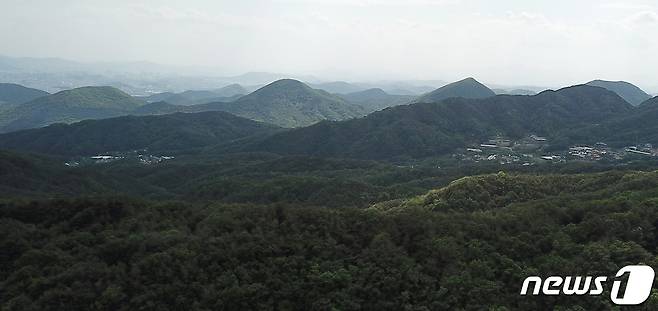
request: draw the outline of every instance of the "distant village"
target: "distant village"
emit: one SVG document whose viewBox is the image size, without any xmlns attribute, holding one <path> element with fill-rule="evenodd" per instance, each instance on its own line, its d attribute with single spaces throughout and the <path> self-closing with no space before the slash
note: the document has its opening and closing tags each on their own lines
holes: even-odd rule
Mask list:
<svg viewBox="0 0 658 311">
<path fill-rule="evenodd" d="M 602 142 L 591 145 L 574 145 L 561 152 L 545 151 L 550 142 L 547 138 L 535 135 L 530 135 L 522 139 L 515 141 L 501 137 L 495 137 L 479 144 L 466 148 L 463 153 L 454 153 L 452 157 L 465 162 L 496 162 L 502 165 L 509 164 L 517 164 L 528 166 L 543 162 L 562 163 L 570 161 L 599 161 L 603 160 L 620 161 L 633 157 L 658 157 L 658 148 L 649 143 L 637 145 L 632 145 L 621 148 L 613 148 Z"/>
<path fill-rule="evenodd" d="M 139 163 L 143 165 L 153 165 L 176 158 L 173 156 L 157 155 L 149 154 L 147 149 L 142 149 L 138 150 L 134 150 L 126 152 L 109 152 L 92 156 L 82 157 L 78 157 L 69 161 L 64 163 L 65 166 L 71 167 L 75 167 L 83 165 L 106 164 L 121 160 L 137 161 Z"/>
</svg>

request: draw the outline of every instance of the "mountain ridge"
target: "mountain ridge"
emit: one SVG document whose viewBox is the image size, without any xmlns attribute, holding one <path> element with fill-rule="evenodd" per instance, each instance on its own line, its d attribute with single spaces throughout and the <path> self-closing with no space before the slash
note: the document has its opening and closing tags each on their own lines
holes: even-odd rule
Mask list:
<svg viewBox="0 0 658 311">
<path fill-rule="evenodd" d="M 639 106 L 643 102 L 650 99 L 652 97 L 638 87 L 628 82 L 624 81 L 615 81 L 597 80 L 593 80 L 585 84 L 592 86 L 596 86 L 605 88 L 616 93 L 629 103 L 635 106 Z"/>
</svg>

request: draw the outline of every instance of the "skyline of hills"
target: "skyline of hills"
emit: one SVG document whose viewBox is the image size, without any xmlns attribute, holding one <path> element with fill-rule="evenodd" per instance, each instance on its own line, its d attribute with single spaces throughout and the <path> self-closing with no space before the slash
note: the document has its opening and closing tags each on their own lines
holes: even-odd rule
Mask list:
<svg viewBox="0 0 658 311">
<path fill-rule="evenodd" d="M 276 134 L 264 140 L 245 146 L 236 146 L 237 150 L 264 151 L 285 154 L 301 154 L 305 155 L 370 159 L 418 158 L 449 153 L 456 148 L 464 148 L 470 144 L 476 144 L 492 136 L 500 135 L 512 138 L 520 138 L 530 134 L 542 135 L 552 138 L 561 138 L 562 133 L 631 114 L 635 108 L 614 93 L 601 88 L 582 85 L 554 91 L 546 91 L 534 96 L 521 96 L 501 95 L 480 99 L 452 98 L 433 103 L 418 103 L 388 108 L 361 118 L 338 122 L 323 122 L 307 127 Z"/>
<path fill-rule="evenodd" d="M 330 94 L 322 90 L 312 89 L 300 81 L 286 79 L 275 82 L 295 81 L 306 88 L 279 89 L 276 96 L 257 94 L 263 91 L 249 93 L 249 97 L 236 94 L 247 90 L 239 84 L 233 84 L 214 90 L 191 90 L 179 93 L 163 93 L 144 98 L 140 97 L 131 98 L 128 94 L 111 87 L 86 87 L 49 94 L 42 91 L 11 84 L 4 84 L 14 90 L 29 91 L 35 99 L 36 103 L 13 104 L 0 106 L 0 132 L 38 127 L 58 122 L 69 123 L 85 119 L 100 119 L 125 115 L 158 115 L 179 112 L 228 111 L 238 115 L 287 127 L 295 127 L 307 125 L 323 120 L 340 120 L 364 115 L 387 107 L 405 104 L 414 101 L 415 95 L 392 95 L 381 89 L 375 88 L 347 94 Z M 415 99 L 416 102 L 423 100 L 438 101 L 433 99 L 451 96 L 473 97 L 491 95 L 490 90 L 476 80 L 468 78 L 439 88 Z M 305 89 L 306 102 L 316 106 L 316 112 L 302 111 L 310 107 L 281 104 L 298 95 L 300 89 Z M 626 82 L 613 82 L 617 87 L 607 87 L 612 91 L 628 97 L 628 90 L 638 90 L 644 99 L 647 95 L 638 88 Z M 250 103 L 243 106 L 236 102 L 242 97 L 246 97 Z M 279 98 L 267 105 L 258 106 L 258 102 L 267 102 L 275 97 Z M 273 83 L 260 89 L 267 89 L 284 83 Z M 4 96 L 10 97 L 12 93 L 7 91 Z M 527 90 L 517 90 L 524 95 Z M 233 94 L 233 97 L 220 97 Z M 639 106 L 636 99 L 634 106 Z M 121 106 L 127 102 L 129 106 Z M 289 94 L 291 98 L 285 99 Z"/>
<path fill-rule="evenodd" d="M 546 91 L 533 96 L 517 95 L 501 95 L 480 99 L 452 98 L 433 103 L 414 103 L 387 108 L 360 118 L 342 121 L 323 121 L 310 126 L 276 132 L 231 144 L 224 141 L 202 140 L 206 147 L 212 147 L 210 153 L 255 152 L 268 152 L 284 155 L 299 155 L 329 157 L 341 157 L 376 160 L 390 160 L 402 158 L 419 158 L 442 155 L 498 135 L 516 139 L 534 134 L 544 136 L 558 143 L 567 144 L 571 142 L 596 142 L 602 139 L 614 144 L 624 142 L 616 137 L 642 138 L 647 142 L 658 142 L 653 123 L 648 121 L 658 116 L 658 105 L 649 104 L 635 108 L 613 92 L 597 87 L 582 85 L 565 88 L 557 91 Z M 96 121 L 90 120 L 66 126 L 56 125 L 44 128 L 0 135 L 0 147 L 19 148 L 21 140 L 28 142 L 24 150 L 36 152 L 52 151 L 61 147 L 60 152 L 79 150 L 69 144 L 78 141 L 79 132 L 73 130 L 81 127 L 81 123 L 88 127 L 99 126 L 109 131 L 134 123 L 142 124 L 141 119 L 154 120 L 150 117 L 133 116 L 128 119 L 116 118 Z M 104 131 L 88 130 L 83 134 L 96 133 L 97 146 L 86 150 L 115 150 L 105 143 Z M 306 87 L 295 81 L 282 81 L 283 85 L 293 84 L 306 94 Z M 156 131 L 145 125 L 140 129 L 148 133 Z M 174 115 L 179 117 L 187 114 L 168 114 L 160 117 L 165 119 Z M 215 114 L 211 112 L 201 112 L 193 115 Z M 173 107 L 181 107 L 163 103 L 153 103 Z M 90 135 L 84 141 L 95 141 Z M 639 122 L 644 126 L 629 126 Z M 61 139 L 56 135 L 51 132 L 61 133 Z M 124 120 L 114 124 L 114 120 Z"/>
</svg>

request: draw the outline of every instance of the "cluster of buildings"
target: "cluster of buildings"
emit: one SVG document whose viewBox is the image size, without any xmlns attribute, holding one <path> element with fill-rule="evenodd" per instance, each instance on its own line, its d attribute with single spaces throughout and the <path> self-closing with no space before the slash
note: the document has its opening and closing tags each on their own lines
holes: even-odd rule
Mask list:
<svg viewBox="0 0 658 311">
<path fill-rule="evenodd" d="M 83 165 L 104 164 L 120 160 L 132 160 L 144 165 L 151 165 L 174 159 L 174 156 L 157 155 L 147 154 L 147 150 L 143 149 L 141 150 L 136 150 L 124 152 L 114 152 L 85 157 L 78 157 L 64 163 L 65 166 L 70 167 L 75 167 Z"/>
<path fill-rule="evenodd" d="M 174 157 L 172 156 L 164 156 L 144 155 L 141 154 L 137 157 L 140 163 L 146 165 L 150 165 L 160 163 L 164 161 L 174 159 Z"/>
<path fill-rule="evenodd" d="M 590 161 L 611 160 L 611 161 L 622 160 L 628 156 L 658 156 L 658 148 L 654 148 L 651 144 L 644 144 L 622 148 L 611 148 L 606 143 L 600 142 L 593 145 L 579 145 L 570 147 L 567 151 L 555 152 L 548 154 L 544 153 L 548 144 L 548 138 L 535 135 L 530 135 L 522 139 L 515 141 L 500 137 L 496 137 L 483 142 L 478 145 L 471 146 L 465 150 L 464 154 L 454 155 L 464 161 L 480 162 L 485 161 L 494 161 L 503 164 L 521 163 L 524 165 L 532 165 L 537 162 L 547 162 L 560 163 L 573 160 Z"/>
</svg>

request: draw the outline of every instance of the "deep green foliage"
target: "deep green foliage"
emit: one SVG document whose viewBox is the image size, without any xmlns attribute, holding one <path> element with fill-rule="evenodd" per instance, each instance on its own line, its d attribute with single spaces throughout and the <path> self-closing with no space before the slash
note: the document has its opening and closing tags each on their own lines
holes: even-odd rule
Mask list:
<svg viewBox="0 0 658 311">
<path fill-rule="evenodd" d="M 196 205 L 180 203 L 154 203 L 126 200 L 73 200 L 2 204 L 0 208 L 0 300 L 5 310 L 135 310 L 214 310 L 218 309 L 299 310 L 550 310 L 612 310 L 608 286 L 604 295 L 591 297 L 523 297 L 518 294 L 523 279 L 529 275 L 610 275 L 623 265 L 643 263 L 656 266 L 656 225 L 658 221 L 658 192 L 655 186 L 656 174 L 610 174 L 570 176 L 568 182 L 579 180 L 569 192 L 550 188 L 559 184 L 552 182 L 545 186 L 541 177 L 522 176 L 518 183 L 529 186 L 530 195 L 518 190 L 520 199 L 499 200 L 516 180 L 502 174 L 472 181 L 479 185 L 478 200 L 484 204 L 472 210 L 463 210 L 460 205 L 474 194 L 470 191 L 456 192 L 448 203 L 432 210 L 425 205 L 380 209 L 330 209 L 288 204 L 260 205 Z M 641 309 L 652 310 L 658 306 L 658 297 L 655 293 Z"/>
</svg>

